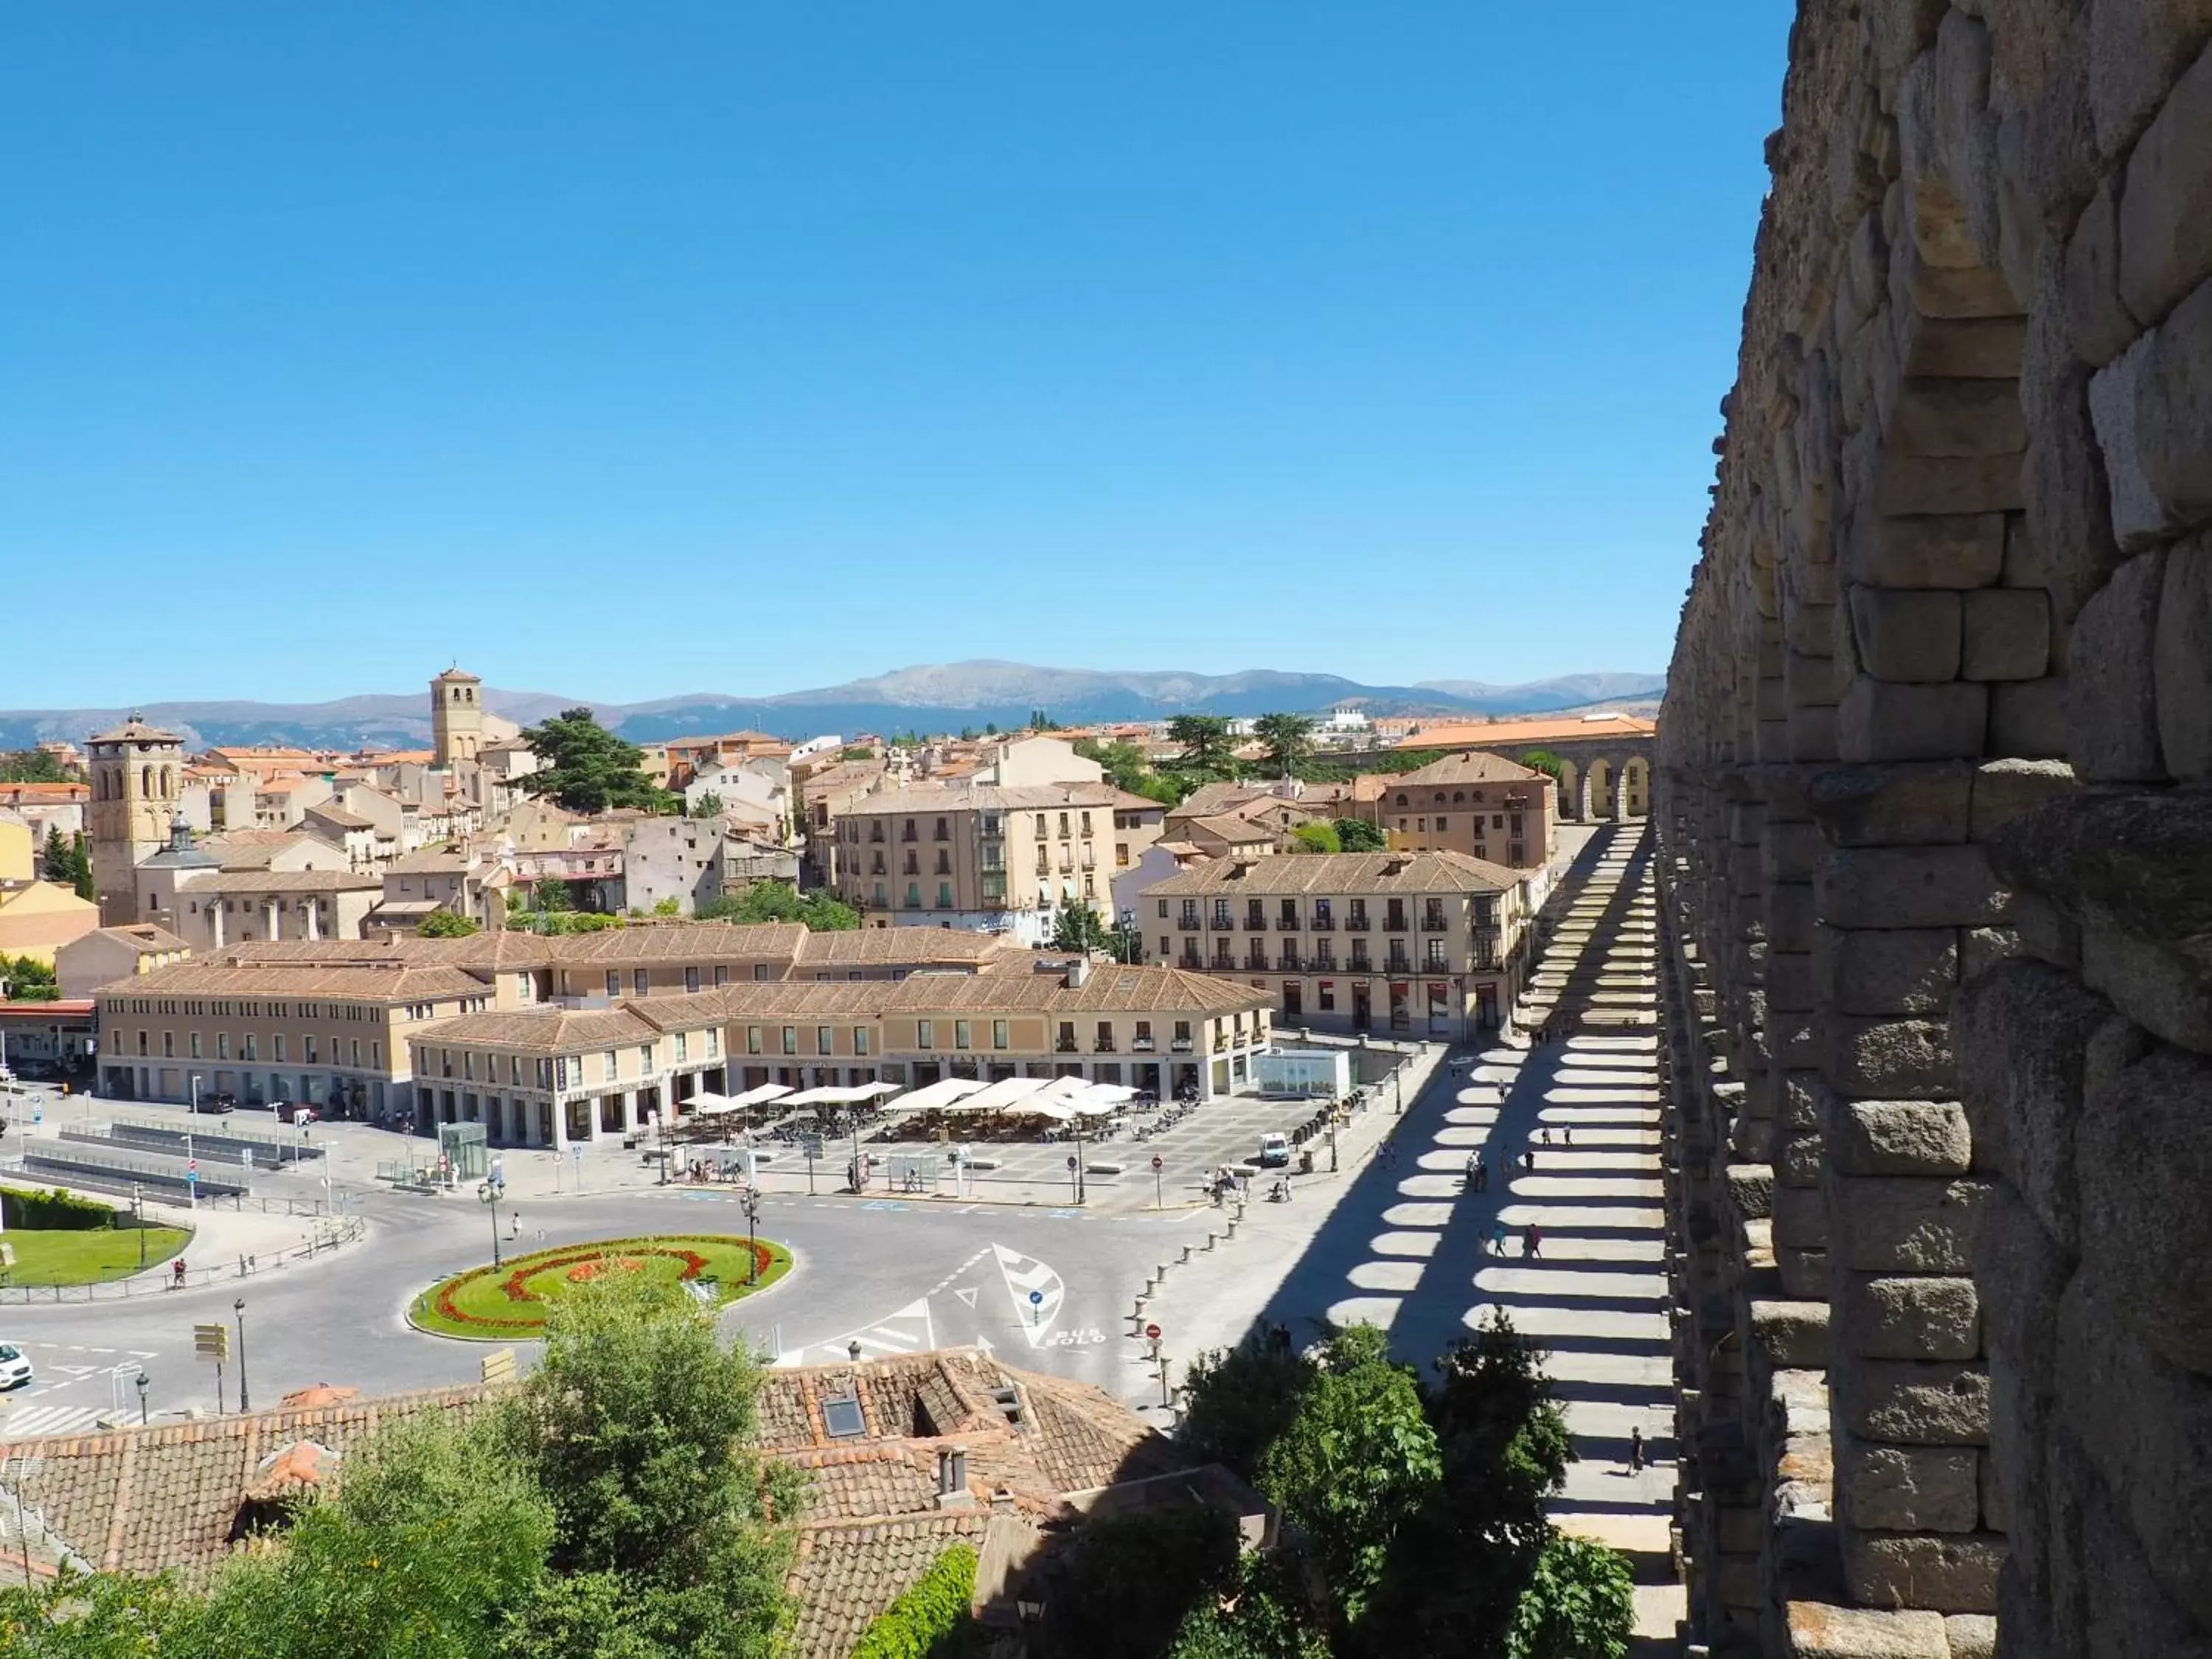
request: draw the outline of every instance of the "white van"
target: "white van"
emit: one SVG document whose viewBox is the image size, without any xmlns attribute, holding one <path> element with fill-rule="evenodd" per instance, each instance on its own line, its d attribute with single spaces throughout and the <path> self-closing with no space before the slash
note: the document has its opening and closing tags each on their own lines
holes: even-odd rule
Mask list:
<svg viewBox="0 0 2212 1659">
<path fill-rule="evenodd" d="M 1270 1133 L 1262 1135 L 1256 1163 L 1262 1169 L 1287 1167 L 1291 1160 L 1291 1149 L 1287 1136 L 1280 1133 Z"/>
</svg>

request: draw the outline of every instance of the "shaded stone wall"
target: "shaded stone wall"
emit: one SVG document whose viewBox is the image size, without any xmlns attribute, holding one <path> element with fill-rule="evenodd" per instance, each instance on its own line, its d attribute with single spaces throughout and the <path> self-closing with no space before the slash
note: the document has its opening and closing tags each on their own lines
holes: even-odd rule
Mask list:
<svg viewBox="0 0 2212 1659">
<path fill-rule="evenodd" d="M 1715 488 L 1662 710 L 1653 817 L 1662 845 L 1676 1360 L 1683 1398 L 1683 1531 L 1697 1639 L 1715 1653 L 1944 1659 L 1984 1655 L 2212 1659 L 2212 0 L 1869 0 L 1801 6 Z"/>
</svg>

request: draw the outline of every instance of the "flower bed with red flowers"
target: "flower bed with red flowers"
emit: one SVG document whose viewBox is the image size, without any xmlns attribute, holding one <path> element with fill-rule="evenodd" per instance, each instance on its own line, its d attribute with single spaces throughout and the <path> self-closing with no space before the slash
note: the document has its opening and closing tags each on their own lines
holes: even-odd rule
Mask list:
<svg viewBox="0 0 2212 1659">
<path fill-rule="evenodd" d="M 792 1265 L 788 1251 L 768 1241 L 710 1236 L 612 1239 L 534 1253 L 459 1273 L 416 1300 L 410 1318 L 418 1328 L 441 1334 L 489 1339 L 533 1335 L 543 1328 L 547 1304 L 615 1272 L 647 1273 L 672 1284 L 712 1280 L 718 1300 L 726 1302 L 779 1280 Z"/>
</svg>

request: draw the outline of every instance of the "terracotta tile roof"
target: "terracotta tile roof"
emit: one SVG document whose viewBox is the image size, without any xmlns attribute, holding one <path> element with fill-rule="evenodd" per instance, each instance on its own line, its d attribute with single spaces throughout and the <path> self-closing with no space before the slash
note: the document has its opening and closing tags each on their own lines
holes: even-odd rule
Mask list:
<svg viewBox="0 0 2212 1659">
<path fill-rule="evenodd" d="M 423 848 L 393 860 L 384 867 L 387 873 L 463 873 L 471 867 L 471 860 L 459 853 L 440 848 Z"/>
<path fill-rule="evenodd" d="M 1481 784 L 1498 782 L 1542 782 L 1547 775 L 1481 750 L 1454 753 L 1409 773 L 1383 778 L 1382 794 L 1385 799 L 1393 790 L 1420 786 Z"/>
<path fill-rule="evenodd" d="M 1225 814 L 1192 817 L 1177 815 L 1178 833 L 1206 835 L 1230 844 L 1271 843 L 1275 836 L 1272 830 L 1241 817 Z"/>
<path fill-rule="evenodd" d="M 1150 1012 L 1231 1013 L 1267 1006 L 1268 998 L 1258 990 L 1174 968 L 1094 965 L 1080 987 L 1068 987 L 1058 974 L 914 975 L 902 981 L 774 981 L 732 986 L 696 994 L 718 999 L 728 1018 L 797 1018 L 823 1015 L 878 1016 L 885 1013 L 951 1014 Z"/>
<path fill-rule="evenodd" d="M 0 803 L 14 805 L 43 803 L 88 802 L 90 798 L 89 785 L 74 782 L 0 782 Z"/>
<path fill-rule="evenodd" d="M 94 930 L 93 935 L 112 941 L 142 955 L 159 954 L 190 949 L 185 940 L 155 924 L 142 923 Z"/>
<path fill-rule="evenodd" d="M 797 1613 L 786 1651 L 793 1659 L 846 1659 L 870 1625 L 921 1577 L 949 1545 L 960 1540 L 979 1547 L 994 1517 L 984 1509 L 927 1513 L 860 1526 L 808 1527 L 803 1530 L 789 1586 L 797 1601 Z"/>
<path fill-rule="evenodd" d="M 141 741 L 181 744 L 182 739 L 179 734 L 149 725 L 141 714 L 132 714 L 124 724 L 111 730 L 92 735 L 87 741 L 97 743 L 131 742 Z"/>
<path fill-rule="evenodd" d="M 349 870 L 226 870 L 197 878 L 184 884 L 187 893 L 293 893 L 380 890 L 383 882 L 379 875 Z"/>
<path fill-rule="evenodd" d="M 373 828 L 372 821 L 326 802 L 306 808 L 306 816 L 347 830 L 363 830 Z"/>
<path fill-rule="evenodd" d="M 1280 855 L 1247 860 L 1218 860 L 1180 871 L 1146 890 L 1145 896 L 1274 896 L 1502 891 L 1524 881 L 1526 874 L 1449 851 Z"/>
<path fill-rule="evenodd" d="M 170 964 L 106 990 L 112 996 L 258 997 L 293 996 L 362 1001 L 410 1002 L 488 994 L 486 981 L 458 968 L 430 965 L 401 966 L 374 963 L 231 963 L 220 956 L 205 960 Z"/>
<path fill-rule="evenodd" d="M 1121 792 L 1109 783 L 1086 783 L 1000 786 L 957 783 L 943 787 L 920 785 L 885 791 L 855 801 L 847 810 L 849 816 L 902 814 L 918 817 L 980 810 L 1048 810 L 1064 807 L 1103 807 L 1132 811 L 1134 806 L 1156 807 L 1158 803 Z"/>
<path fill-rule="evenodd" d="M 802 967 L 881 965 L 897 963 L 999 963 L 1010 957 L 1026 963 L 1030 953 L 994 936 L 951 929 L 907 927 L 806 933 L 799 944 L 795 961 Z"/>
<path fill-rule="evenodd" d="M 1657 728 L 1654 720 L 1620 712 L 1609 712 L 1588 717 L 1537 718 L 1518 720 L 1428 726 L 1399 740 L 1397 746 L 1408 749 L 1480 746 L 1654 736 Z"/>
<path fill-rule="evenodd" d="M 488 1047 L 550 1054 L 568 1053 L 652 1040 L 660 1029 L 623 1004 L 605 1009 L 578 1010 L 544 1007 L 521 1011 L 465 1015 L 434 1027 L 434 1041 L 441 1045 Z"/>
</svg>

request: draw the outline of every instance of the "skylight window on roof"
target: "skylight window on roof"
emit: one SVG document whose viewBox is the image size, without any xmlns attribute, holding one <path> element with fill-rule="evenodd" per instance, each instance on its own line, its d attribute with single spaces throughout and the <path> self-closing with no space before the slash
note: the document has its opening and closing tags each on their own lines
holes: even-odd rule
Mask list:
<svg viewBox="0 0 2212 1659">
<path fill-rule="evenodd" d="M 823 1401 L 823 1413 L 827 1432 L 833 1438 L 858 1437 L 865 1433 L 865 1423 L 860 1403 L 856 1396 L 848 1395 Z"/>
</svg>

